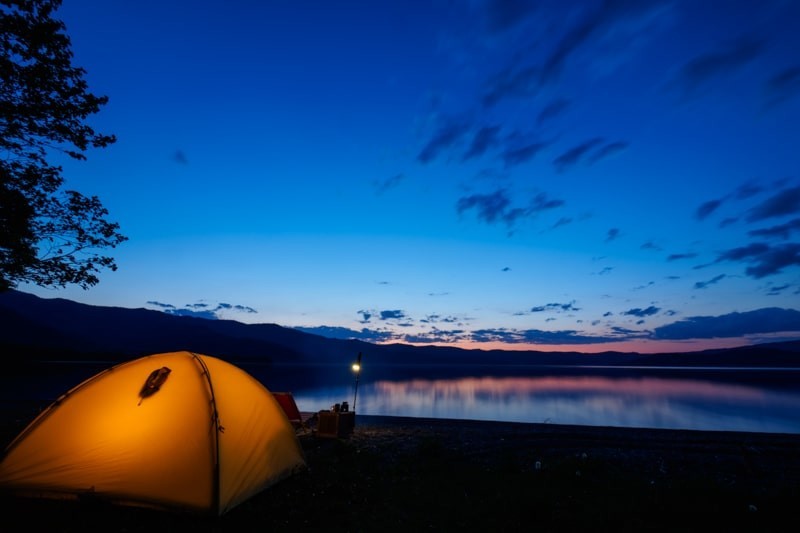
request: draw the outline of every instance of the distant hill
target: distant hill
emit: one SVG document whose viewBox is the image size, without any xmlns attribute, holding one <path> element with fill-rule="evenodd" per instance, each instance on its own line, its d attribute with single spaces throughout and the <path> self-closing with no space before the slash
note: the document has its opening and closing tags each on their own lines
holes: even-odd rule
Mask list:
<svg viewBox="0 0 800 533">
<path fill-rule="evenodd" d="M 230 360 L 269 364 L 304 363 L 348 363 L 360 352 L 368 356 L 372 364 L 538 364 L 764 366 L 800 366 L 800 341 L 677 354 L 646 354 L 611 352 L 596 354 L 527 351 L 469 350 L 447 347 L 422 347 L 398 344 L 377 345 L 355 340 L 331 339 L 272 324 L 245 324 L 233 321 L 169 315 L 159 311 L 87 305 L 60 298 L 47 299 L 18 291 L 0 292 L 0 350 L 4 364 L 36 360 L 87 360 L 122 361 L 149 354 L 181 350 L 189 350 Z"/>
</svg>

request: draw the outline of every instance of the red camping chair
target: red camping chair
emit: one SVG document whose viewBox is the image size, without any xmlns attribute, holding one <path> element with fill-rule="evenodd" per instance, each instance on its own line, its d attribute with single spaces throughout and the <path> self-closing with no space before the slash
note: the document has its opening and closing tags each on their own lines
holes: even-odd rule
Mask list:
<svg viewBox="0 0 800 533">
<path fill-rule="evenodd" d="M 283 410 L 292 425 L 296 429 L 302 429 L 305 431 L 310 431 L 306 421 L 304 421 L 291 392 L 271 392 Z"/>
</svg>

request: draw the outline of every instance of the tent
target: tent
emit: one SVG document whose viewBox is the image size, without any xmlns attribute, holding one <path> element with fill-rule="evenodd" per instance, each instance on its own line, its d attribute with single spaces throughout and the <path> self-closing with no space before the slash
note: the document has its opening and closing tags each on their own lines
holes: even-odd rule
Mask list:
<svg viewBox="0 0 800 533">
<path fill-rule="evenodd" d="M 111 367 L 67 391 L 27 426 L 8 446 L 0 464 L 0 488 L 40 497 L 97 497 L 111 502 L 221 515 L 262 490 L 306 467 L 305 458 L 295 431 L 278 402 L 262 384 L 239 367 L 213 357 L 183 351 L 152 355 Z"/>
</svg>

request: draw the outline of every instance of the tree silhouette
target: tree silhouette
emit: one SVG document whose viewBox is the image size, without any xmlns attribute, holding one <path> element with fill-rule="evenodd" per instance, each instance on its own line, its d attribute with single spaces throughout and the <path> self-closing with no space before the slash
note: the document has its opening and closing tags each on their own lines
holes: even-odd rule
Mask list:
<svg viewBox="0 0 800 533">
<path fill-rule="evenodd" d="M 84 152 L 91 147 L 102 148 L 115 142 L 115 136 L 96 133 L 85 121 L 108 101 L 88 91 L 84 69 L 73 66 L 71 44 L 63 23 L 53 17 L 62 0 L 0 0 L 0 292 L 15 287 L 21 282 L 64 287 L 69 284 L 77 284 L 86 289 L 99 282 L 97 275 L 103 268 L 117 270 L 113 258 L 99 254 L 101 250 L 114 247 L 128 239 L 118 232 L 119 225 L 106 220 L 107 211 L 96 196 L 87 197 L 75 191 L 63 189 L 62 168 L 47 161 L 56 151 L 78 160 L 86 160 Z"/>
</svg>

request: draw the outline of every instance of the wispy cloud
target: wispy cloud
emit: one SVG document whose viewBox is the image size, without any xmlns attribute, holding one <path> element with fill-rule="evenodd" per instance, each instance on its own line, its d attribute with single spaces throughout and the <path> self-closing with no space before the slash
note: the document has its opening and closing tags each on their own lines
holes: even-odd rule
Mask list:
<svg viewBox="0 0 800 533">
<path fill-rule="evenodd" d="M 537 123 L 541 124 L 549 121 L 563 114 L 569 107 L 570 101 L 566 99 L 556 99 L 545 106 L 540 112 L 537 117 Z"/>
<path fill-rule="evenodd" d="M 610 157 L 627 149 L 630 143 L 618 141 L 616 142 L 611 142 L 601 147 L 593 154 L 589 156 L 588 161 L 591 165 L 603 159 Z"/>
<path fill-rule="evenodd" d="M 667 257 L 667 261 L 669 262 L 686 259 L 692 259 L 697 257 L 696 253 L 689 252 L 687 253 L 679 253 L 671 254 Z"/>
<path fill-rule="evenodd" d="M 709 280 L 697 282 L 693 285 L 695 289 L 704 289 L 710 286 L 715 284 L 724 279 L 727 275 L 721 274 Z"/>
<path fill-rule="evenodd" d="M 688 96 L 694 93 L 703 85 L 743 67 L 758 57 L 764 50 L 766 44 L 763 40 L 749 36 L 745 36 L 716 50 L 696 57 L 686 63 L 681 69 L 676 80 L 677 84 L 683 88 L 684 95 Z"/>
<path fill-rule="evenodd" d="M 766 82 L 764 90 L 765 96 L 765 107 L 769 108 L 776 106 L 800 95 L 800 66 L 795 65 L 787 68 L 777 73 Z"/>
<path fill-rule="evenodd" d="M 507 169 L 508 168 L 519 165 L 528 161 L 538 154 L 541 151 L 549 145 L 545 142 L 534 142 L 523 146 L 506 148 L 502 153 L 501 157 Z"/>
<path fill-rule="evenodd" d="M 533 216 L 544 211 L 560 207 L 565 203 L 561 200 L 548 198 L 545 193 L 538 193 L 529 201 L 528 205 L 520 207 L 512 207 L 510 199 L 506 190 L 501 189 L 489 194 L 476 194 L 460 198 L 457 203 L 456 208 L 459 215 L 470 210 L 475 210 L 479 219 L 491 224 L 498 222 L 502 222 L 511 227 L 521 218 Z"/>
<path fill-rule="evenodd" d="M 796 215 L 800 210 L 800 186 L 795 186 L 783 190 L 768 198 L 750 211 L 746 221 L 753 222 L 789 215 Z"/>
<path fill-rule="evenodd" d="M 580 311 L 580 308 L 576 307 L 575 304 L 577 302 L 573 301 L 566 303 L 550 303 L 543 305 L 535 306 L 530 309 L 530 313 L 537 313 L 549 311 L 563 312 L 576 311 Z"/>
<path fill-rule="evenodd" d="M 404 174 L 398 173 L 388 178 L 374 182 L 375 187 L 378 194 L 382 194 L 391 189 L 399 185 L 405 178 Z"/>
<path fill-rule="evenodd" d="M 698 207 L 695 212 L 695 217 L 699 220 L 704 220 L 718 209 L 723 203 L 724 199 L 713 199 L 705 202 Z"/>
<path fill-rule="evenodd" d="M 487 126 L 479 129 L 475 134 L 469 147 L 461 159 L 464 161 L 483 155 L 488 149 L 492 148 L 498 144 L 499 140 L 498 136 L 501 130 L 500 126 Z"/>
<path fill-rule="evenodd" d="M 172 304 L 152 300 L 146 302 L 148 305 L 159 308 L 164 312 L 171 315 L 192 317 L 216 320 L 224 318 L 224 312 L 231 311 L 252 314 L 257 312 L 254 308 L 238 304 L 221 303 L 215 304 L 211 304 L 204 302 L 191 303 L 180 307 Z"/>
<path fill-rule="evenodd" d="M 485 17 L 487 29 L 490 33 L 499 33 L 510 29 L 519 24 L 534 13 L 538 7 L 538 3 L 525 0 L 490 0 L 483 4 L 485 11 Z"/>
<path fill-rule="evenodd" d="M 782 272 L 785 268 L 793 266 L 800 266 L 800 243 L 789 243 L 781 245 L 772 246 L 766 243 L 752 243 L 746 246 L 734 248 L 721 252 L 712 264 L 729 261 L 734 262 L 745 262 L 750 264 L 745 271 L 748 276 L 758 279 Z M 709 265 L 701 265 L 694 268 L 702 268 Z"/>
<path fill-rule="evenodd" d="M 466 122 L 450 118 L 442 118 L 438 127 L 427 141 L 417 157 L 418 161 L 424 164 L 431 162 L 439 156 L 442 151 L 452 147 L 464 137 L 469 132 L 469 126 Z"/>
<path fill-rule="evenodd" d="M 555 159 L 553 161 L 557 171 L 562 172 L 575 165 L 591 150 L 604 142 L 604 139 L 599 137 L 595 137 L 575 146 L 563 153 Z"/>
<path fill-rule="evenodd" d="M 748 235 L 755 237 L 764 237 L 769 238 L 774 237 L 788 240 L 794 232 L 800 233 L 800 218 L 796 218 L 786 223 L 766 228 L 748 231 Z"/>
</svg>

